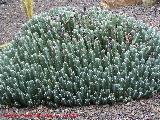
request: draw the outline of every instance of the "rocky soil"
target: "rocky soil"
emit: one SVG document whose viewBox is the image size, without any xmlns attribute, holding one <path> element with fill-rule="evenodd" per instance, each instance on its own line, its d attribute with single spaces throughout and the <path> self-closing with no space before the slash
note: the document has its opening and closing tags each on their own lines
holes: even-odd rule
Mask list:
<svg viewBox="0 0 160 120">
<path fill-rule="evenodd" d="M 53 109 L 41 106 L 36 108 L 30 108 L 20 109 L 14 108 L 0 107 L 0 115 L 4 114 L 5 113 L 16 113 L 20 114 L 31 113 L 60 113 L 58 114 L 67 113 L 78 113 L 79 115 L 80 116 L 76 119 L 98 120 L 96 119 L 103 120 L 160 120 L 160 94 L 158 94 L 147 100 L 140 100 L 134 101 L 127 103 L 118 103 L 111 106 L 107 105 L 99 106 L 77 107 L 71 108 L 61 107 L 57 109 Z M 20 0 L 6 0 L 6 2 L 4 2 L 0 3 L 0 44 L 10 41 L 14 38 L 15 34 L 19 31 L 24 23 L 28 21 L 24 13 L 20 4 Z M 126 14 L 129 16 L 132 16 L 139 20 L 142 20 L 150 25 L 156 27 L 158 31 L 159 29 L 160 31 L 160 5 L 159 3 L 151 7 L 147 7 L 147 8 L 140 5 L 138 6 L 132 6 L 116 9 L 109 10 L 115 13 Z M 87 9 L 90 5 L 91 6 L 99 5 L 99 0 L 83 0 L 85 1 L 79 0 L 70 0 L 70 3 L 66 0 L 34 0 L 34 14 L 38 14 L 51 8 L 59 6 L 72 6 L 81 8 L 85 6 Z M 7 119 L 1 117 L 0 119 Z"/>
<path fill-rule="evenodd" d="M 7 113 L 14 114 L 33 114 L 37 113 L 42 114 L 68 114 L 75 113 L 79 115 L 75 120 L 160 120 L 160 94 L 158 94 L 149 99 L 145 100 L 139 100 L 126 103 L 117 103 L 111 106 L 107 105 L 97 106 L 93 106 L 75 107 L 71 108 L 65 107 L 59 107 L 58 109 L 43 107 L 45 106 L 41 106 L 33 108 L 23 108 L 19 109 L 15 108 L 1 107 L 0 112 L 1 113 L 0 115 L 5 114 L 9 114 Z M 41 119 L 35 118 L 32 120 L 44 120 L 44 118 L 39 118 Z M 0 119 L 6 119 L 4 118 L 0 117 L 2 118 Z"/>
</svg>

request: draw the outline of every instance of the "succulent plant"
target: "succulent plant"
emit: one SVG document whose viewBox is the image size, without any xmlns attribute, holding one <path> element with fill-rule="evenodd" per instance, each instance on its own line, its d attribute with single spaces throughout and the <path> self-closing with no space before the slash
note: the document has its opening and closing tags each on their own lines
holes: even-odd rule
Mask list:
<svg viewBox="0 0 160 120">
<path fill-rule="evenodd" d="M 25 12 L 28 18 L 31 19 L 33 15 L 33 0 L 22 0 L 21 3 L 22 1 L 22 5 Z"/>
<path fill-rule="evenodd" d="M 14 106 L 34 106 L 42 104 L 56 107 L 60 105 L 69 106 L 97 104 L 110 104 L 116 102 L 126 102 L 134 99 L 147 98 L 155 93 L 160 91 L 160 34 L 153 28 L 145 24 L 141 21 L 137 21 L 133 18 L 119 15 L 112 14 L 111 12 L 94 7 L 85 12 L 82 12 L 73 8 L 67 7 L 58 7 L 34 17 L 22 27 L 21 31 L 7 48 L 3 49 L 0 53 L 0 104 Z"/>
</svg>

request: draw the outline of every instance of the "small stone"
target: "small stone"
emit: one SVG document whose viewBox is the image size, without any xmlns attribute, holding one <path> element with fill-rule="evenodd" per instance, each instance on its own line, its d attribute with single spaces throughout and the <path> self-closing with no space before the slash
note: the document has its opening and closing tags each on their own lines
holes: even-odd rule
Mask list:
<svg viewBox="0 0 160 120">
<path fill-rule="evenodd" d="M 143 101 L 140 101 L 140 103 L 143 107 L 145 104 Z"/>
</svg>

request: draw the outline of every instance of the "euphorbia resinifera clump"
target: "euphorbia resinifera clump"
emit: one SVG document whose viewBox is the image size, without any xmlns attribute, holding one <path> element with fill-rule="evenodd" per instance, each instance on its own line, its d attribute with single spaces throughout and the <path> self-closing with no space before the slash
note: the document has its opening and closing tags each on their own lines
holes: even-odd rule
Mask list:
<svg viewBox="0 0 160 120">
<path fill-rule="evenodd" d="M 22 29 L 12 42 L 10 46 L 0 52 L 0 105 L 21 106 L 31 106 L 44 105 L 57 106 L 61 105 L 68 106 L 98 104 L 108 104 L 116 102 L 126 102 L 131 100 L 150 97 L 154 93 L 160 91 L 160 34 L 153 28 L 148 26 L 142 22 L 129 17 L 113 14 L 99 8 L 91 8 L 85 12 L 80 11 L 73 8 L 58 7 L 34 17 L 22 27 Z"/>
</svg>

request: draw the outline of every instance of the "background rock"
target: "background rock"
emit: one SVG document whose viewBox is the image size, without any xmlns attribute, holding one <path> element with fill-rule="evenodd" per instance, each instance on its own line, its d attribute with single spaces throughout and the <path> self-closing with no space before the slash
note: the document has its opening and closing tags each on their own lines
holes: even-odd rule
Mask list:
<svg viewBox="0 0 160 120">
<path fill-rule="evenodd" d="M 140 4 L 142 3 L 142 0 L 102 0 L 101 5 L 106 8 L 114 8 L 126 6 Z"/>
<path fill-rule="evenodd" d="M 102 0 L 101 5 L 105 8 L 114 8 L 127 6 L 132 5 L 142 4 L 142 3 L 146 6 L 152 5 L 157 1 L 155 0 Z"/>
</svg>

